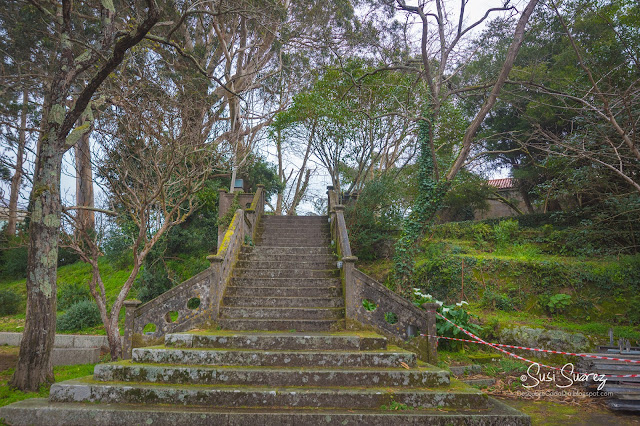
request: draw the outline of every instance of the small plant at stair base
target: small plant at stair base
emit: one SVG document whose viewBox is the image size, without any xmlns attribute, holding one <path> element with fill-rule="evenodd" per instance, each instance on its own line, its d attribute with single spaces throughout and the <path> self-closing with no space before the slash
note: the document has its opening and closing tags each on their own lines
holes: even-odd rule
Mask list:
<svg viewBox="0 0 640 426">
<path fill-rule="evenodd" d="M 379 408 L 382 410 L 397 411 L 401 411 L 409 410 L 413 409 L 405 404 L 396 402 L 392 400 L 388 406 L 387 405 L 383 405 Z"/>
<path fill-rule="evenodd" d="M 413 288 L 413 303 L 419 307 L 425 303 L 436 303 L 438 307 L 437 311 L 452 322 L 462 328 L 478 336 L 484 330 L 479 325 L 471 322 L 472 316 L 463 307 L 468 304 L 465 300 L 452 305 L 444 305 L 444 303 L 435 299 L 432 295 L 422 293 L 419 288 Z M 436 322 L 437 335 L 447 337 L 470 339 L 467 335 L 454 325 L 437 315 Z M 448 345 L 452 346 L 461 345 L 461 343 L 457 342 L 442 341 L 440 344 Z"/>
<path fill-rule="evenodd" d="M 246 235 L 244 238 L 244 243 L 245 245 L 253 247 L 254 245 L 254 243 L 251 237 L 252 236 Z"/>
<path fill-rule="evenodd" d="M 384 318 L 387 323 L 392 325 L 397 323 L 398 321 L 398 315 L 392 312 L 387 312 L 384 314 Z"/>
<path fill-rule="evenodd" d="M 362 304 L 365 310 L 372 312 L 376 310 L 377 306 L 378 305 L 374 302 L 367 299 L 363 299 Z"/>
</svg>

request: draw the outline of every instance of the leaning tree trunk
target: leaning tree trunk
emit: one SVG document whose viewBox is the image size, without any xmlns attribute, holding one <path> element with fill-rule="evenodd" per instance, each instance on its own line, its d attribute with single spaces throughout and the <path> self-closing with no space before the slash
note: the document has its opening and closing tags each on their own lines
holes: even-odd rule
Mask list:
<svg viewBox="0 0 640 426">
<path fill-rule="evenodd" d="M 93 182 L 91 165 L 90 136 L 90 132 L 85 132 L 75 145 L 76 179 L 76 204 L 81 207 L 85 207 L 94 208 L 94 203 Z M 95 229 L 95 215 L 93 210 L 87 209 L 79 209 L 77 213 L 78 222 L 80 227 L 90 233 Z"/>
<path fill-rule="evenodd" d="M 25 325 L 20 350 L 18 364 L 10 384 L 22 390 L 37 391 L 42 382 L 53 382 L 53 371 L 50 356 L 54 344 L 56 317 L 56 273 L 58 253 L 58 241 L 61 218 L 60 179 L 63 149 L 55 138 L 57 127 L 49 125 L 45 129 L 35 170 L 31 198 L 32 208 L 29 229 L 30 237 L 27 266 L 27 305 Z"/>
</svg>

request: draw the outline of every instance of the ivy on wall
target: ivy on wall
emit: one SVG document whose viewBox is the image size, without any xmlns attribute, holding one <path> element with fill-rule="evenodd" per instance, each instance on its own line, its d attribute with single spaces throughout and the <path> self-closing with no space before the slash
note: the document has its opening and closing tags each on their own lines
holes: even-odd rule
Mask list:
<svg viewBox="0 0 640 426">
<path fill-rule="evenodd" d="M 431 148 L 430 139 L 433 122 L 433 112 L 426 107 L 418 126 L 419 158 L 418 193 L 411 212 L 405 220 L 401 235 L 395 246 L 394 263 L 394 280 L 396 292 L 408 295 L 412 287 L 411 283 L 415 272 L 414 261 L 419 244 L 426 231 L 433 222 L 436 212 L 441 206 L 449 186 L 448 182 L 436 180 L 434 174 L 434 155 Z"/>
</svg>

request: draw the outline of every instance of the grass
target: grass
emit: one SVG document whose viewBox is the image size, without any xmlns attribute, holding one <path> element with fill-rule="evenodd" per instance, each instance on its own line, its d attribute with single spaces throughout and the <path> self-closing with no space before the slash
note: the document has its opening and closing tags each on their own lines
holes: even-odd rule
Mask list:
<svg viewBox="0 0 640 426">
<path fill-rule="evenodd" d="M 38 392 L 23 392 L 9 387 L 8 382 L 14 373 L 14 368 L 0 372 L 0 406 L 7 405 L 19 401 L 31 398 L 47 398 L 50 386 L 43 385 Z M 55 382 L 59 382 L 86 376 L 93 374 L 94 364 L 85 364 L 87 365 L 61 366 L 54 367 Z"/>
<path fill-rule="evenodd" d="M 640 340 L 640 330 L 637 326 L 623 325 L 612 325 L 611 323 L 590 321 L 588 322 L 572 321 L 562 317 L 535 316 L 530 312 L 517 311 L 507 312 L 482 308 L 477 304 L 470 304 L 468 310 L 482 319 L 484 323 L 496 324 L 500 326 L 509 326 L 518 325 L 532 327 L 563 330 L 568 332 L 581 333 L 594 338 L 603 343 L 608 340 L 608 331 L 612 327 L 616 338 L 626 338 L 632 340 Z"/>
</svg>

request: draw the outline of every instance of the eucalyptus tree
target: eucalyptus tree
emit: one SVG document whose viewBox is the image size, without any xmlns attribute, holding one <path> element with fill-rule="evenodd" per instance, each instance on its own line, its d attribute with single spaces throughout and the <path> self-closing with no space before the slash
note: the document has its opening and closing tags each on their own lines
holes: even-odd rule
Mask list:
<svg viewBox="0 0 640 426">
<path fill-rule="evenodd" d="M 217 0 L 194 3 L 182 3 L 182 9 L 176 10 L 174 19 L 155 29 L 147 38 L 160 44 L 172 47 L 174 51 L 158 50 L 164 62 L 177 65 L 182 72 L 168 72 L 167 77 L 184 96 L 185 111 L 182 111 L 184 132 L 196 132 L 201 139 L 210 139 L 227 148 L 233 181 L 239 169 L 243 167 L 258 146 L 264 141 L 265 129 L 272 121 L 276 113 L 284 109 L 290 101 L 291 82 L 296 78 L 279 78 L 283 73 L 293 77 L 292 69 L 300 66 L 301 61 L 314 61 L 323 56 L 322 50 L 332 47 L 335 24 L 349 28 L 353 13 L 351 2 L 347 0 L 332 2 L 309 0 L 299 2 L 285 1 L 248 0 L 240 1 Z"/>
<path fill-rule="evenodd" d="M 357 193 L 363 189 L 366 182 L 377 176 L 394 173 L 411 159 L 415 143 L 412 135 L 415 124 L 414 119 L 420 94 L 414 90 L 415 77 L 401 72 L 381 73 L 359 60 L 352 60 L 339 66 L 324 70 L 310 89 L 296 96 L 290 109 L 278 116 L 274 128 L 292 143 L 299 141 L 305 148 L 304 162 L 313 159 L 329 172 L 333 186 L 340 192 Z"/>
</svg>

